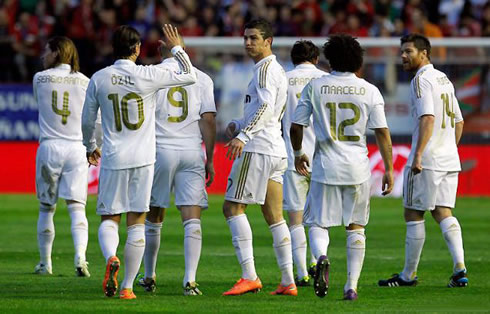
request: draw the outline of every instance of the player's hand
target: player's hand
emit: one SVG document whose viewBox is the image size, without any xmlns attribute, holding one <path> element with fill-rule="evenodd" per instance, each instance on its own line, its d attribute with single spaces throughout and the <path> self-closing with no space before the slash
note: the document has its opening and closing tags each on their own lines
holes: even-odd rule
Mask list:
<svg viewBox="0 0 490 314">
<path fill-rule="evenodd" d="M 295 162 L 294 160 L 296 170 L 298 173 L 304 176 L 308 177 L 309 175 L 308 167 L 310 166 L 308 156 L 307 158 L 306 154 L 304 154 L 298 157 L 295 157 Z"/>
<path fill-rule="evenodd" d="M 236 124 L 234 122 L 230 122 L 227 127 L 225 131 L 225 135 L 230 139 L 234 138 L 237 135 L 236 130 Z"/>
<path fill-rule="evenodd" d="M 206 180 L 207 180 L 206 185 L 208 187 L 213 183 L 215 175 L 215 172 L 213 163 L 212 161 L 210 162 L 206 162 L 205 166 Z"/>
<path fill-rule="evenodd" d="M 423 168 L 422 167 L 422 160 L 421 155 L 415 155 L 411 166 L 411 170 L 415 175 L 421 172 Z"/>
<path fill-rule="evenodd" d="M 236 138 L 234 138 L 226 144 L 225 145 L 224 147 L 228 147 L 227 154 L 226 152 L 226 157 L 233 161 L 234 160 L 239 157 L 241 157 L 242 152 L 245 145 L 242 141 Z"/>
<path fill-rule="evenodd" d="M 383 176 L 382 181 L 382 194 L 383 196 L 391 193 L 394 185 L 394 181 L 393 172 L 391 171 L 386 171 Z"/>
<path fill-rule="evenodd" d="M 86 153 L 87 160 L 89 164 L 90 165 L 97 166 L 99 165 L 99 161 L 101 157 L 101 152 L 99 148 L 97 148 L 91 153 Z"/>
<path fill-rule="evenodd" d="M 162 28 L 164 35 L 164 43 L 170 51 L 173 47 L 178 45 L 183 46 L 180 36 L 179 36 L 177 28 L 170 24 L 165 24 Z"/>
</svg>

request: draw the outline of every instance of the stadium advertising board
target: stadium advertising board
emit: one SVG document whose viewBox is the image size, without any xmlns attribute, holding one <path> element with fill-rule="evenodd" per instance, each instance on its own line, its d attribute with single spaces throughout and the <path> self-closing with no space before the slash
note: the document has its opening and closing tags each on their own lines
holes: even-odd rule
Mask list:
<svg viewBox="0 0 490 314">
<path fill-rule="evenodd" d="M 36 142 L 2 142 L 0 146 L 0 151 L 9 153 L 0 154 L 1 173 L 0 188 L 0 193 L 35 193 L 35 156 L 38 145 Z M 459 177 L 458 195 L 465 196 L 490 196 L 490 184 L 488 179 L 490 175 L 489 159 L 490 153 L 490 145 L 460 145 L 459 150 L 463 170 Z M 216 173 L 215 181 L 207 191 L 212 194 L 224 194 L 226 187 L 227 179 L 232 163 L 225 157 L 226 149 L 223 143 L 216 143 L 214 161 Z M 399 198 L 402 194 L 403 167 L 405 166 L 409 151 L 409 145 L 393 145 L 393 156 L 395 175 L 395 186 L 391 196 Z M 368 145 L 370 161 L 372 186 L 371 195 L 380 195 L 381 189 L 381 180 L 384 168 L 380 153 L 375 145 Z M 99 169 L 94 167 L 90 167 L 89 178 L 89 193 L 96 194 L 97 189 Z"/>
<path fill-rule="evenodd" d="M 37 104 L 33 95 L 32 85 L 0 85 L 0 141 L 14 141 L 18 140 L 25 141 L 37 141 L 39 137 L 38 114 Z"/>
</svg>

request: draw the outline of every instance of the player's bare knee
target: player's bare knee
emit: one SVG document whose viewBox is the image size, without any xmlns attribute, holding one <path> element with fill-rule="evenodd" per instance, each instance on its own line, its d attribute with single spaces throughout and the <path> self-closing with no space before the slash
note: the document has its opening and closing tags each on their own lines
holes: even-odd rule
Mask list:
<svg viewBox="0 0 490 314">
<path fill-rule="evenodd" d="M 436 208 L 432 211 L 431 212 L 433 218 L 439 223 L 443 220 L 447 218 L 452 216 L 452 212 L 451 208 L 445 207 L 436 206 Z"/>
<path fill-rule="evenodd" d="M 150 210 L 147 214 L 145 219 L 152 223 L 162 223 L 164 219 L 165 215 L 165 208 L 156 207 L 150 206 Z"/>
<path fill-rule="evenodd" d="M 237 216 L 243 214 L 244 214 L 246 205 L 228 201 L 225 200 L 224 204 L 223 205 L 223 213 L 226 219 L 232 216 Z"/>
<path fill-rule="evenodd" d="M 354 223 L 350 224 L 346 227 L 346 230 L 364 230 L 365 226 L 364 226 L 357 224 L 352 224 Z"/>
<path fill-rule="evenodd" d="M 404 213 L 404 217 L 406 222 L 415 221 L 420 221 L 424 220 L 424 211 L 415 210 L 407 208 L 405 208 Z"/>
</svg>

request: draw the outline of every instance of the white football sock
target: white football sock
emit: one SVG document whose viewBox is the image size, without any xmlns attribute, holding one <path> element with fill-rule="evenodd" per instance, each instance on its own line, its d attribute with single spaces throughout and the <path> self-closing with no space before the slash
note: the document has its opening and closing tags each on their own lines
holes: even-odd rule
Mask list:
<svg viewBox="0 0 490 314">
<path fill-rule="evenodd" d="M 147 220 L 145 222 L 145 238 L 146 244 L 144 252 L 144 260 L 145 278 L 156 278 L 156 266 L 161 240 L 161 230 L 164 223 L 153 223 Z"/>
<path fill-rule="evenodd" d="M 328 247 L 329 243 L 329 234 L 328 229 L 315 226 L 309 227 L 309 234 L 310 246 L 311 254 L 314 256 L 315 264 L 319 257 L 323 255 L 327 256 Z"/>
<path fill-rule="evenodd" d="M 257 280 L 257 275 L 255 269 L 252 241 L 252 231 L 248 220 L 246 214 L 240 214 L 242 215 L 228 217 L 227 221 L 232 235 L 232 242 L 234 246 L 237 257 L 242 269 L 242 278 L 252 280 Z"/>
<path fill-rule="evenodd" d="M 465 269 L 464 254 L 462 235 L 461 227 L 456 217 L 448 217 L 440 222 L 440 227 L 449 250 L 453 259 L 453 270 L 455 273 Z"/>
<path fill-rule="evenodd" d="M 344 291 L 348 291 L 349 289 L 353 289 L 357 292 L 357 286 L 363 264 L 365 253 L 365 238 L 364 229 L 358 229 L 354 230 L 346 230 L 347 236 L 347 279 L 346 283 L 344 287 Z"/>
<path fill-rule="evenodd" d="M 403 270 L 400 276 L 403 280 L 408 281 L 414 280 L 416 276 L 417 269 L 425 239 L 425 224 L 423 220 L 421 221 L 411 221 L 406 223 L 407 227 L 406 235 L 405 256 L 405 265 Z"/>
<path fill-rule="evenodd" d="M 201 253 L 202 239 L 201 223 L 200 219 L 189 219 L 183 222 L 184 230 L 184 241 L 185 263 L 185 273 L 183 281 L 183 285 L 185 288 L 186 283 L 195 282 L 196 280 L 196 274 L 198 266 Z"/>
<path fill-rule="evenodd" d="M 281 279 L 281 286 L 287 286 L 294 283 L 293 266 L 291 243 L 291 236 L 289 231 L 285 219 L 275 224 L 270 225 L 269 228 L 272 234 L 273 238 L 273 244 L 277 262 L 282 274 Z"/>
<path fill-rule="evenodd" d="M 67 206 L 71 220 L 71 230 L 75 251 L 75 266 L 79 261 L 86 262 L 86 253 L 88 241 L 88 222 L 85 213 L 85 205 L 80 203 L 72 203 L 67 205 Z"/>
<path fill-rule="evenodd" d="M 144 224 L 135 224 L 127 227 L 127 238 L 125 247 L 124 252 L 124 256 L 125 270 L 124 279 L 121 285 L 121 289 L 132 289 L 134 280 L 140 268 L 145 249 L 145 228 Z"/>
<path fill-rule="evenodd" d="M 303 225 L 292 225 L 289 229 L 291 236 L 292 251 L 294 264 L 296 265 L 297 275 L 299 280 L 308 275 L 306 261 L 307 246 L 307 242 L 305 232 Z"/>
<path fill-rule="evenodd" d="M 110 219 L 107 219 L 102 221 L 99 227 L 98 232 L 98 238 L 100 247 L 103 255 L 107 263 L 109 258 L 116 255 L 119 242 L 119 237 L 118 230 L 119 226 L 118 223 Z"/>
<path fill-rule="evenodd" d="M 52 269 L 52 262 L 51 258 L 52 248 L 55 236 L 55 229 L 53 219 L 55 213 L 56 205 L 51 206 L 40 204 L 39 218 L 37 224 L 37 234 L 38 244 L 40 255 L 40 263 L 45 265 L 47 268 Z"/>
</svg>

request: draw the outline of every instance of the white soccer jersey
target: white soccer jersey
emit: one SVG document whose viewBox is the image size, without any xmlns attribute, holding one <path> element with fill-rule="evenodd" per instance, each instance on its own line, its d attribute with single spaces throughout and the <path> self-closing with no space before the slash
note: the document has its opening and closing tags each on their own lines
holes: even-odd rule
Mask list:
<svg viewBox="0 0 490 314">
<path fill-rule="evenodd" d="M 213 82 L 209 76 L 195 67 L 197 78 L 196 83 L 185 87 L 174 87 L 161 90 L 157 93 L 156 122 L 156 138 L 157 146 L 177 150 L 201 150 L 202 136 L 199 126 L 199 122 L 201 115 L 207 112 L 216 112 L 213 90 Z M 175 58 L 170 58 L 163 61 L 160 66 L 169 68 L 177 71 L 179 67 Z"/>
<path fill-rule="evenodd" d="M 455 96 L 455 91 L 453 85 L 444 73 L 434 68 L 432 64 L 428 64 L 419 69 L 411 82 L 411 110 L 414 121 L 414 129 L 412 137 L 412 149 L 407 161 L 407 165 L 412 165 L 415 150 L 419 135 L 419 120 L 422 115 L 431 115 L 435 116 L 433 131 L 432 135 L 423 152 L 422 159 L 422 168 L 441 171 L 460 171 L 461 167 L 456 143 L 455 124 L 464 120 L 457 100 Z"/>
<path fill-rule="evenodd" d="M 33 92 L 39 109 L 40 142 L 47 139 L 63 139 L 82 142 L 81 119 L 83 105 L 89 80 L 86 76 L 79 72 L 70 73 L 72 67 L 67 64 L 61 64 L 56 67 L 39 72 L 34 75 L 33 82 Z"/>
<path fill-rule="evenodd" d="M 286 111 L 282 120 L 283 136 L 285 143 L 288 156 L 288 170 L 295 170 L 293 150 L 290 137 L 290 132 L 291 122 L 299 99 L 302 91 L 306 84 L 314 79 L 328 74 L 328 73 L 318 69 L 312 64 L 298 64 L 293 70 L 286 72 L 286 74 L 288 81 L 288 91 Z M 313 155 L 315 143 L 315 135 L 312 127 L 306 127 L 303 132 L 303 137 L 302 148 L 308 157 L 310 161 L 313 159 Z"/>
<path fill-rule="evenodd" d="M 181 69 L 180 73 L 163 66 L 140 66 L 129 60 L 125 59 L 118 60 L 112 65 L 97 72 L 92 76 L 88 88 L 82 116 L 83 138 L 84 144 L 89 152 L 95 150 L 94 126 L 98 108 L 100 107 L 102 119 L 103 143 L 102 150 L 102 167 L 108 169 L 125 169 L 139 167 L 155 163 L 155 108 L 156 92 L 161 88 L 193 84 L 196 80 L 195 72 L 187 55 L 180 46 L 172 48 Z"/>
<path fill-rule="evenodd" d="M 334 71 L 329 75 L 311 81 L 304 89 L 294 115 L 293 122 L 305 126 L 310 125 L 310 115 L 313 115 L 313 125 L 316 137 L 316 144 L 312 170 L 312 180 L 331 185 L 348 185 L 361 184 L 370 178 L 370 172 L 368 154 L 366 143 L 366 129 L 387 128 L 387 124 L 384 109 L 384 100 L 377 87 L 351 73 L 343 73 Z"/>
<path fill-rule="evenodd" d="M 253 78 L 249 84 L 244 105 L 244 117 L 240 120 L 234 120 L 240 132 L 236 137 L 245 143 L 244 151 L 258 153 L 272 156 L 283 157 L 287 156 L 285 145 L 281 132 L 281 120 L 286 106 L 287 90 L 287 79 L 283 68 L 276 60 L 275 55 L 270 55 L 254 65 L 254 71 Z"/>
</svg>

